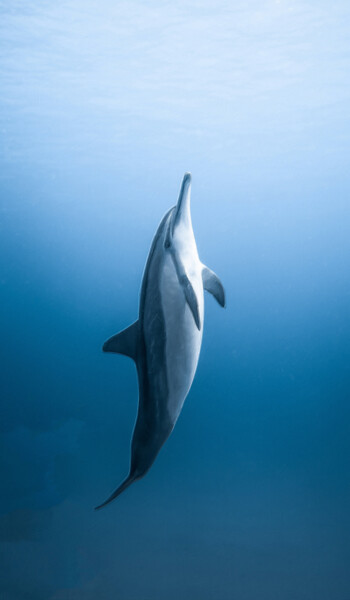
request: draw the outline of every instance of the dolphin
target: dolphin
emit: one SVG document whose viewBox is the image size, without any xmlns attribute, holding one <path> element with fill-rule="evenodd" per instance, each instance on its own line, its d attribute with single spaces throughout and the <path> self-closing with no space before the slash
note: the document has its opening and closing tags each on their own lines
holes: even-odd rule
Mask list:
<svg viewBox="0 0 350 600">
<path fill-rule="evenodd" d="M 225 307 L 225 294 L 223 286 L 217 275 L 200 261 L 192 227 L 190 208 L 191 173 L 184 173 L 177 204 L 165 214 L 154 237 L 144 271 L 140 295 L 139 318 L 130 326 L 107 340 L 103 346 L 103 351 L 127 355 L 135 361 L 138 376 L 139 390 L 138 412 L 132 439 L 130 468 L 128 476 L 108 498 L 95 509 L 100 509 L 116 498 L 135 481 L 143 477 L 150 468 L 163 445 L 173 430 L 193 381 L 198 362 L 202 340 L 204 313 L 204 290 L 210 292 L 221 306 Z"/>
</svg>

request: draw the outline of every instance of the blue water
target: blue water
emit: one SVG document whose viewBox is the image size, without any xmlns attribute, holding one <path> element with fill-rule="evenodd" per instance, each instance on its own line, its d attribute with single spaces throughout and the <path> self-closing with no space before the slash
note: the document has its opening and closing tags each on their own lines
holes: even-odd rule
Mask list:
<svg viewBox="0 0 350 600">
<path fill-rule="evenodd" d="M 12 600 L 350 600 L 350 444 L 349 440 L 350 274 L 350 80 L 349 3 L 303 0 L 148 2 L 13 0 L 0 2 L 0 188 L 1 392 L 0 599 Z M 201 259 L 219 274 L 228 295 L 225 312 L 207 295 L 204 338 L 197 374 L 179 421 L 148 475 L 98 514 L 92 508 L 106 498 L 128 472 L 130 438 L 137 408 L 137 382 L 134 364 L 125 357 L 103 355 L 102 342 L 136 318 L 142 272 L 152 238 L 163 214 L 175 203 L 184 171 L 192 171 L 192 219 Z"/>
</svg>

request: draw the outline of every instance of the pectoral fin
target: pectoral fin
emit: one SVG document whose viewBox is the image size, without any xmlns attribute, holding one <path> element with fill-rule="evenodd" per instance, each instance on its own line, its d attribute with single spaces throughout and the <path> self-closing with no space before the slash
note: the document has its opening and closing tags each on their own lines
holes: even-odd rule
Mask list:
<svg viewBox="0 0 350 600">
<path fill-rule="evenodd" d="M 188 304 L 194 318 L 198 331 L 201 328 L 199 311 L 198 302 L 195 292 L 191 283 L 187 275 L 183 274 L 181 277 L 180 282 L 182 286 L 185 296 L 187 304 Z"/>
<path fill-rule="evenodd" d="M 208 267 L 204 266 L 202 273 L 203 286 L 205 290 L 212 294 L 220 305 L 225 308 L 225 292 L 222 284 L 220 280 L 216 274 L 211 270 Z"/>
<path fill-rule="evenodd" d="M 201 328 L 200 318 L 199 311 L 199 306 L 196 294 L 194 289 L 186 273 L 183 265 L 181 261 L 175 251 L 172 251 L 171 254 L 176 271 L 179 283 L 183 290 L 185 297 L 187 303 L 191 311 L 198 330 L 202 329 Z"/>
<path fill-rule="evenodd" d="M 132 325 L 108 339 L 103 346 L 103 351 L 121 354 L 129 357 L 136 361 L 137 354 L 137 350 L 139 334 L 139 322 L 137 321 L 132 324 Z"/>
</svg>

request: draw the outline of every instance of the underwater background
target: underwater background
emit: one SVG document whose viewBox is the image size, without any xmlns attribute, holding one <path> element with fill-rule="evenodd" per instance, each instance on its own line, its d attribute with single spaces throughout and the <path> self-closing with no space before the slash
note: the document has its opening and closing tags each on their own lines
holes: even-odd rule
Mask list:
<svg viewBox="0 0 350 600">
<path fill-rule="evenodd" d="M 344 0 L 160 1 L 66 0 L 9 0 L 0 2 L 0 292 L 1 296 L 0 541 L 0 599 L 10 600 L 349 600 L 350 596 L 350 419 L 350 203 L 350 5 Z M 104 340 L 136 319 L 141 278 L 152 238 L 164 213 L 175 204 L 184 171 L 192 171 L 192 220 L 201 260 L 217 272 L 227 291 L 225 312 L 206 294 L 204 336 L 197 374 L 178 423 L 149 473 L 104 510 L 93 512 L 127 474 L 131 434 L 137 410 L 137 378 L 131 359 L 101 353 Z"/>
</svg>

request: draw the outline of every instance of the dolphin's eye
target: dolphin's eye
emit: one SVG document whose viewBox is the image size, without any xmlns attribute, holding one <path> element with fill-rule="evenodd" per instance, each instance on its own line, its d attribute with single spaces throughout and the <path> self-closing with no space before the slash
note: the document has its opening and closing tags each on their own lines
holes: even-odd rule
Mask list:
<svg viewBox="0 0 350 600">
<path fill-rule="evenodd" d="M 164 246 L 167 250 L 168 249 L 171 247 L 171 231 L 169 227 L 164 241 Z"/>
</svg>

